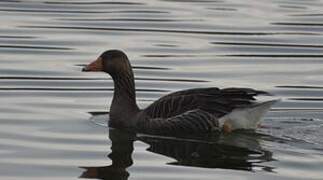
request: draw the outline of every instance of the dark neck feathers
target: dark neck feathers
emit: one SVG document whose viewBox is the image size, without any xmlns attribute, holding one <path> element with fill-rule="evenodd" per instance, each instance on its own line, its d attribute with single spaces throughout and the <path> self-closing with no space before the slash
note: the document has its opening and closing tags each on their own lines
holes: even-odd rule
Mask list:
<svg viewBox="0 0 323 180">
<path fill-rule="evenodd" d="M 121 123 L 116 126 L 127 126 L 131 124 L 131 122 L 127 122 L 127 121 L 131 121 L 139 111 L 139 109 L 136 103 L 136 98 L 135 87 L 134 76 L 131 68 L 121 72 L 110 74 L 112 76 L 114 83 L 114 93 L 112 103 L 110 109 L 110 121 L 118 123 Z"/>
</svg>

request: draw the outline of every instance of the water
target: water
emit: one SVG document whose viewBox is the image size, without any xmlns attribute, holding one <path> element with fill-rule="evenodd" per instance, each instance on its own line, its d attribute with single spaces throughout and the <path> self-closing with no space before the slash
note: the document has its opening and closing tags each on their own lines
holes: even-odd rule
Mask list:
<svg viewBox="0 0 323 180">
<path fill-rule="evenodd" d="M 0 2 L 0 98 L 0 179 L 75 179 L 79 178 L 140 179 L 204 179 L 322 179 L 323 149 L 323 78 L 322 74 L 323 42 L 322 30 L 323 10 L 323 1 L 317 0 L 300 1 L 284 0 L 259 1 L 253 0 L 207 0 L 201 1 L 189 0 L 181 1 L 173 0 L 99 1 L 81 0 L 8 0 Z M 266 116 L 262 127 L 256 132 L 239 132 L 224 136 L 207 139 L 187 139 L 126 134 L 117 130 L 108 130 L 105 120 L 112 96 L 113 84 L 110 77 L 102 73 L 81 73 L 82 65 L 87 64 L 106 49 L 123 49 L 133 63 L 136 80 L 138 105 L 144 107 L 163 95 L 173 91 L 189 88 L 214 86 L 223 87 L 250 87 L 268 91 L 282 99 Z"/>
</svg>

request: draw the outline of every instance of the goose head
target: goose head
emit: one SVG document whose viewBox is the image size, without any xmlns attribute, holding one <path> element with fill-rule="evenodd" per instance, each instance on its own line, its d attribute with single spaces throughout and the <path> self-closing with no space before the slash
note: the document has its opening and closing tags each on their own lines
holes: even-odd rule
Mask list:
<svg viewBox="0 0 323 180">
<path fill-rule="evenodd" d="M 102 71 L 107 73 L 113 76 L 114 75 L 129 71 L 131 70 L 131 66 L 129 62 L 128 58 L 125 53 L 119 50 L 108 50 L 101 54 L 97 59 L 86 66 L 81 70 L 84 71 Z"/>
<path fill-rule="evenodd" d="M 83 71 L 102 71 L 108 73 L 112 77 L 114 84 L 114 93 L 112 101 L 110 108 L 110 119 L 109 124 L 112 126 L 125 127 L 133 125 L 127 121 L 131 119 L 139 112 L 139 108 L 136 103 L 136 98 L 134 76 L 133 72 L 129 61 L 125 53 L 119 50 L 108 50 L 103 53 L 94 61 L 89 64 L 83 68 Z"/>
</svg>

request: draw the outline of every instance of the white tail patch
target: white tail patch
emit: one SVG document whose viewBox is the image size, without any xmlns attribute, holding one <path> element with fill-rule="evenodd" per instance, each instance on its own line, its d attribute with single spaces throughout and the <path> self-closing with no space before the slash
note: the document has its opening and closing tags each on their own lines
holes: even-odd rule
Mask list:
<svg viewBox="0 0 323 180">
<path fill-rule="evenodd" d="M 267 101 L 258 103 L 246 108 L 241 108 L 235 109 L 230 113 L 220 118 L 219 123 L 221 128 L 224 124 L 225 123 L 230 125 L 231 130 L 240 129 L 256 129 L 260 121 L 265 114 L 265 113 L 269 111 L 270 107 L 275 103 L 279 101 L 280 100 L 269 100 L 271 101 Z"/>
</svg>

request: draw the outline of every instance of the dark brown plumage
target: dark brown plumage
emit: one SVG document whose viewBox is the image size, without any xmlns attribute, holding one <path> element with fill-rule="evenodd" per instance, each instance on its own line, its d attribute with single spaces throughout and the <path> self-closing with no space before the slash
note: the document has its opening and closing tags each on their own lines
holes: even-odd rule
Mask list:
<svg viewBox="0 0 323 180">
<path fill-rule="evenodd" d="M 110 109 L 110 117 L 109 126 L 117 128 L 125 128 L 145 133 L 156 134 L 167 134 L 165 135 L 184 133 L 209 133 L 220 130 L 218 119 L 231 112 L 235 109 L 241 109 L 255 105 L 254 96 L 261 94 L 266 94 L 266 92 L 253 90 L 248 88 L 234 88 L 220 89 L 215 87 L 207 88 L 199 88 L 180 91 L 169 94 L 157 100 L 145 109 L 141 110 L 137 106 L 136 102 L 135 85 L 133 72 L 129 61 L 126 55 L 122 51 L 116 50 L 109 50 L 100 55 L 98 59 L 84 68 L 83 71 L 103 71 L 110 74 L 114 82 L 115 89 L 112 103 Z"/>
</svg>

